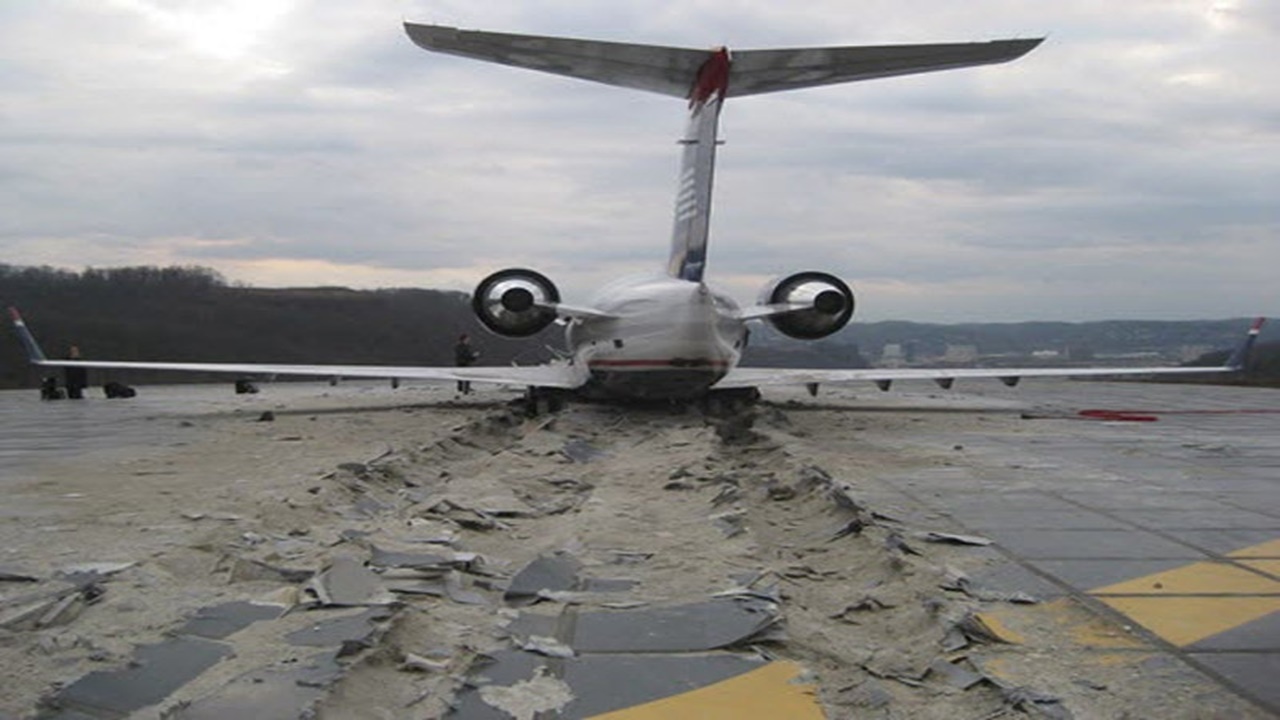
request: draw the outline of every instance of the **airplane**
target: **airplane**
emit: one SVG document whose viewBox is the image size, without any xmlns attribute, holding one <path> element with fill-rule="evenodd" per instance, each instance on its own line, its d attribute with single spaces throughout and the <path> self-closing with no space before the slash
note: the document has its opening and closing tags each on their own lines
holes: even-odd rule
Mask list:
<svg viewBox="0 0 1280 720">
<path fill-rule="evenodd" d="M 798 369 L 740 367 L 750 321 L 766 322 L 784 335 L 801 340 L 819 339 L 841 330 L 853 315 L 856 298 L 847 283 L 828 272 L 809 270 L 777 278 L 762 288 L 757 304 L 745 308 L 704 282 L 719 115 L 727 98 L 1014 61 L 1037 47 L 1044 38 L 958 43 L 743 50 L 706 50 L 479 31 L 405 22 L 407 36 L 422 49 L 677 97 L 687 104 L 670 250 L 665 271 L 616 280 L 583 306 L 562 302 L 557 286 L 543 274 L 527 268 L 504 268 L 480 280 L 472 295 L 472 308 L 481 323 L 494 334 L 515 338 L 532 336 L 557 321 L 566 327 L 567 360 L 529 367 L 446 367 L 54 360 L 47 358 L 15 308 L 10 308 L 12 320 L 34 366 L 133 370 L 164 370 L 263 376 L 293 375 L 327 377 L 478 382 L 529 388 L 529 398 L 575 395 L 610 399 L 690 401 L 711 398 L 753 402 L 762 386 L 803 385 L 816 395 L 819 384 L 870 381 L 885 391 L 897 380 L 931 380 L 948 390 L 957 379 L 995 378 L 1012 387 L 1023 377 L 1200 374 L 1240 371 L 1264 321 L 1259 317 L 1226 365 L 1214 367 Z"/>
</svg>

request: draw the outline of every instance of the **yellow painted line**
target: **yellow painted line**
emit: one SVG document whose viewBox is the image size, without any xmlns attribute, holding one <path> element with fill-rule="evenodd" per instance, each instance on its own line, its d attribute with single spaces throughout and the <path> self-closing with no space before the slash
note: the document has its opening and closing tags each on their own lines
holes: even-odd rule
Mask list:
<svg viewBox="0 0 1280 720">
<path fill-rule="evenodd" d="M 1233 551 L 1229 556 L 1240 559 L 1233 562 L 1200 562 L 1091 590 L 1089 594 L 1174 645 L 1186 646 L 1246 624 L 1280 611 L 1280 559 L 1268 559 L 1280 554 L 1280 539 Z M 1267 573 L 1269 577 L 1251 571 L 1245 567 Z"/>
<path fill-rule="evenodd" d="M 1098 597 L 1100 601 L 1117 610 L 1165 640 L 1177 646 L 1185 646 L 1280 611 L 1280 595 L 1275 596 L 1245 597 L 1220 596 L 1216 597 L 1157 596 L 1137 597 Z"/>
<path fill-rule="evenodd" d="M 1092 590 L 1091 595 L 1137 594 L 1142 595 L 1183 595 L 1206 594 L 1233 595 L 1250 594 L 1280 594 L 1280 582 L 1226 563 L 1208 562 L 1199 562 Z"/>
<path fill-rule="evenodd" d="M 1268 574 L 1276 578 L 1280 578 L 1280 559 L 1248 559 L 1237 561 L 1241 564 Z"/>
<path fill-rule="evenodd" d="M 775 661 L 757 669 L 705 687 L 628 708 L 594 716 L 589 720 L 671 720 L 685 718 L 703 720 L 776 720 L 781 718 L 800 720 L 824 720 L 825 716 L 816 698 L 816 686 L 799 680 L 804 670 L 800 665 L 787 661 Z"/>
<path fill-rule="evenodd" d="M 1280 539 L 1276 539 L 1261 544 L 1241 549 L 1228 554 L 1229 557 L 1244 558 L 1280 558 Z"/>
</svg>

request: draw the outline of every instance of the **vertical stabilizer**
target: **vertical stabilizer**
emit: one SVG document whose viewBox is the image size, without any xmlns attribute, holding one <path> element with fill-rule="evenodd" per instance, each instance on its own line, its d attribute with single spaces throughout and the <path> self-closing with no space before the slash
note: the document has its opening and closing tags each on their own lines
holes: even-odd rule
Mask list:
<svg viewBox="0 0 1280 720">
<path fill-rule="evenodd" d="M 717 144 L 718 122 L 723 100 L 727 95 L 731 64 L 728 50 L 721 48 L 710 53 L 691 83 L 689 95 L 689 116 L 685 133 L 680 142 L 683 146 L 668 268 L 668 274 L 673 277 L 698 282 L 702 281 L 705 267 L 709 230 L 711 197 Z"/>
</svg>

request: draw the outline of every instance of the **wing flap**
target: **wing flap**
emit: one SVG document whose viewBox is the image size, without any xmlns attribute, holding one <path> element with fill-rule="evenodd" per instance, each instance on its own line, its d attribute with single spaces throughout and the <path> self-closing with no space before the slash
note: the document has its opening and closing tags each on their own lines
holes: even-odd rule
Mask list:
<svg viewBox="0 0 1280 720">
<path fill-rule="evenodd" d="M 572 389 L 579 387 L 586 381 L 586 375 L 570 365 L 471 367 L 463 368 L 443 367 L 345 365 L 309 365 L 254 363 L 211 363 L 44 360 L 32 363 L 41 367 L 76 367 L 119 370 L 151 370 L 262 376 L 276 376 L 281 375 L 314 377 L 375 378 L 410 380 L 449 381 L 463 380 L 504 385 L 549 387 Z"/>
<path fill-rule="evenodd" d="M 791 369 L 769 368 L 735 368 L 715 385 L 716 390 L 745 387 L 816 384 L 836 384 L 862 381 L 880 383 L 907 380 L 953 381 L 957 379 L 999 379 L 1003 381 L 1028 377 L 1093 377 L 1228 373 L 1240 370 L 1231 366 L 1208 367 L 1156 367 L 1071 368 L 1013 368 L 945 369 L 906 368 L 900 369 Z"/>
</svg>

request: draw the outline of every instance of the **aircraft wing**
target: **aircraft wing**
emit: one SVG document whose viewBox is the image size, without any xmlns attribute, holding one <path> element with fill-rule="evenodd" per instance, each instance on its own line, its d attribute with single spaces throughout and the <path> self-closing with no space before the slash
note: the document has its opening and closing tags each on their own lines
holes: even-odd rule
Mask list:
<svg viewBox="0 0 1280 720">
<path fill-rule="evenodd" d="M 712 387 L 716 389 L 788 385 L 805 385 L 858 382 L 862 381 L 875 383 L 883 390 L 887 390 L 892 382 L 899 380 L 931 380 L 944 388 L 950 388 L 957 379 L 998 379 L 1012 387 L 1023 377 L 1094 377 L 1207 374 L 1241 372 L 1266 319 L 1257 318 L 1251 326 L 1245 338 L 1224 365 L 1215 367 L 1173 367 L 1167 366 L 1135 367 L 1019 368 L 909 368 L 887 369 L 798 369 L 737 367 Z"/>
<path fill-rule="evenodd" d="M 288 375 L 327 378 L 381 378 L 407 380 L 452 381 L 458 380 L 516 386 L 531 386 L 575 389 L 587 381 L 587 371 L 580 367 L 558 363 L 534 366 L 448 367 L 248 363 L 148 362 L 102 360 L 54 360 L 48 359 L 16 309 L 10 308 L 11 319 L 33 365 L 54 368 L 76 367 L 121 370 L 154 370 L 258 376 Z"/>
<path fill-rule="evenodd" d="M 463 30 L 454 27 L 405 23 L 405 30 L 412 41 L 423 49 L 688 99 L 700 67 L 708 60 L 708 50 L 566 38 Z M 838 83 L 1006 62 L 1025 55 L 1042 42 L 1042 38 L 962 43 L 827 47 L 732 51 L 727 96 L 734 97 Z"/>
</svg>

